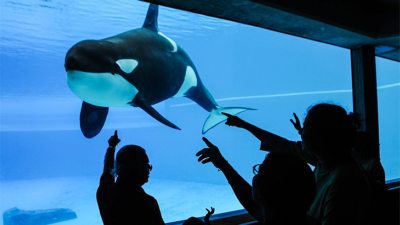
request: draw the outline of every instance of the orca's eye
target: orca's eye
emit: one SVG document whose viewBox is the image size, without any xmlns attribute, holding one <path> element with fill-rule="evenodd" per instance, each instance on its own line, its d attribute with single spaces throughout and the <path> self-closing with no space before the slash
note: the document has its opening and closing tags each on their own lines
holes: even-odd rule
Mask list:
<svg viewBox="0 0 400 225">
<path fill-rule="evenodd" d="M 120 68 L 122 71 L 128 74 L 132 72 L 136 67 L 138 64 L 138 62 L 136 60 L 132 59 L 121 59 L 116 62 L 116 63 Z"/>
</svg>

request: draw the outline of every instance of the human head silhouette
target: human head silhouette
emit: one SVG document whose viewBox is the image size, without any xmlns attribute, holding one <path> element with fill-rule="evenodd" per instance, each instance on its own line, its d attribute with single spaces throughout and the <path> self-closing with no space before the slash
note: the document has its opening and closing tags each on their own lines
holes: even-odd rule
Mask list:
<svg viewBox="0 0 400 225">
<path fill-rule="evenodd" d="M 200 219 L 195 217 L 191 217 L 187 219 L 187 221 L 186 219 L 182 225 L 202 225 L 206 224 Z"/>
<path fill-rule="evenodd" d="M 310 168 L 305 161 L 290 153 L 284 152 L 270 152 L 260 166 L 258 174 L 253 177 L 253 198 L 263 209 L 265 219 L 271 218 L 275 216 L 298 216 L 305 217 L 314 199 L 316 184 L 314 176 Z"/>
<path fill-rule="evenodd" d="M 330 151 L 329 154 L 337 154 L 339 155 L 345 152 L 349 152 L 355 144 L 357 130 L 362 126 L 358 114 L 350 113 L 349 114 L 340 106 L 332 104 L 323 103 L 312 106 L 309 110 L 303 125 L 303 129 L 300 131 L 302 140 L 303 148 L 316 154 L 323 154 L 327 152 L 320 152 L 322 151 Z"/>
<path fill-rule="evenodd" d="M 119 150 L 116 156 L 115 171 L 119 179 L 128 180 L 141 186 L 148 182 L 149 175 L 152 168 L 150 164 L 149 165 L 149 160 L 147 155 L 145 151 L 142 147 L 135 145 L 126 145 Z"/>
</svg>

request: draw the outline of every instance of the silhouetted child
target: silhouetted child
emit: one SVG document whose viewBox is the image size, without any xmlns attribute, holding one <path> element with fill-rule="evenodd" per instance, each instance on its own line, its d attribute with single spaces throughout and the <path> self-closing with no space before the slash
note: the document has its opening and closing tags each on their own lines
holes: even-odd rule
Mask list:
<svg viewBox="0 0 400 225">
<path fill-rule="evenodd" d="M 204 222 L 200 219 L 195 217 L 191 217 L 184 221 L 185 222 L 181 225 L 211 225 L 210 218 L 210 217 L 214 212 L 215 209 L 212 207 L 211 206 L 211 211 L 207 209 L 206 208 L 207 212 L 208 212 L 204 218 Z"/>
<path fill-rule="evenodd" d="M 149 160 L 144 149 L 139 146 L 133 145 L 128 145 L 121 148 L 117 153 L 114 171 L 114 154 L 116 145 L 120 142 L 116 130 L 115 133 L 108 141 L 109 145 L 105 158 L 104 165 L 104 170 L 100 180 L 100 184 L 97 193 L 97 200 L 102 220 L 105 225 L 121 225 L 132 224 L 145 225 L 149 224 L 154 225 L 165 224 L 162 218 L 158 203 L 153 197 L 145 193 L 142 187 L 148 180 L 152 167 L 149 163 Z M 116 183 L 112 173 L 116 174 L 117 178 Z"/>
<path fill-rule="evenodd" d="M 307 215 L 315 196 L 316 183 L 312 172 L 309 166 L 304 161 L 290 153 L 280 152 L 274 152 L 267 155 L 264 161 L 260 166 L 257 174 L 253 178 L 253 183 L 252 187 L 254 200 L 261 206 L 263 213 L 263 220 L 265 225 L 275 225 L 318 224 L 316 220 Z"/>
</svg>

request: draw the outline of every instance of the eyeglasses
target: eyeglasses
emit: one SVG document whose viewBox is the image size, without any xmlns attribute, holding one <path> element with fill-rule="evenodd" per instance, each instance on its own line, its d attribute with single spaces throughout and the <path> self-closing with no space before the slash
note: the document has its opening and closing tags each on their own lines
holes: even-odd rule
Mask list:
<svg viewBox="0 0 400 225">
<path fill-rule="evenodd" d="M 151 164 L 148 164 L 148 170 L 151 171 L 152 171 L 153 167 Z"/>
<path fill-rule="evenodd" d="M 261 164 L 257 164 L 253 166 L 253 174 L 258 174 L 259 170 L 259 168 Z"/>
</svg>

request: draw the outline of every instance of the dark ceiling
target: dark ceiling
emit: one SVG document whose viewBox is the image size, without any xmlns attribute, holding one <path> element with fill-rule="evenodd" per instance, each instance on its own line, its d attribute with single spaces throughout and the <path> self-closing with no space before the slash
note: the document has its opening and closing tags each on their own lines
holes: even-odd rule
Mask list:
<svg viewBox="0 0 400 225">
<path fill-rule="evenodd" d="M 395 4 L 390 0 L 368 0 L 331 0 L 327 1 L 315 0 L 252 0 L 252 1 L 301 16 L 342 28 L 368 36 L 374 38 L 380 38 L 398 36 L 399 34 L 399 3 Z"/>
<path fill-rule="evenodd" d="M 399 48 L 400 44 L 399 5 L 399 0 L 144 0 L 148 2 L 229 20 L 264 28 L 334 45 L 351 49 L 357 48 L 364 45 L 374 45 L 376 48 L 376 55 L 393 60 L 400 61 L 400 53 Z"/>
</svg>

